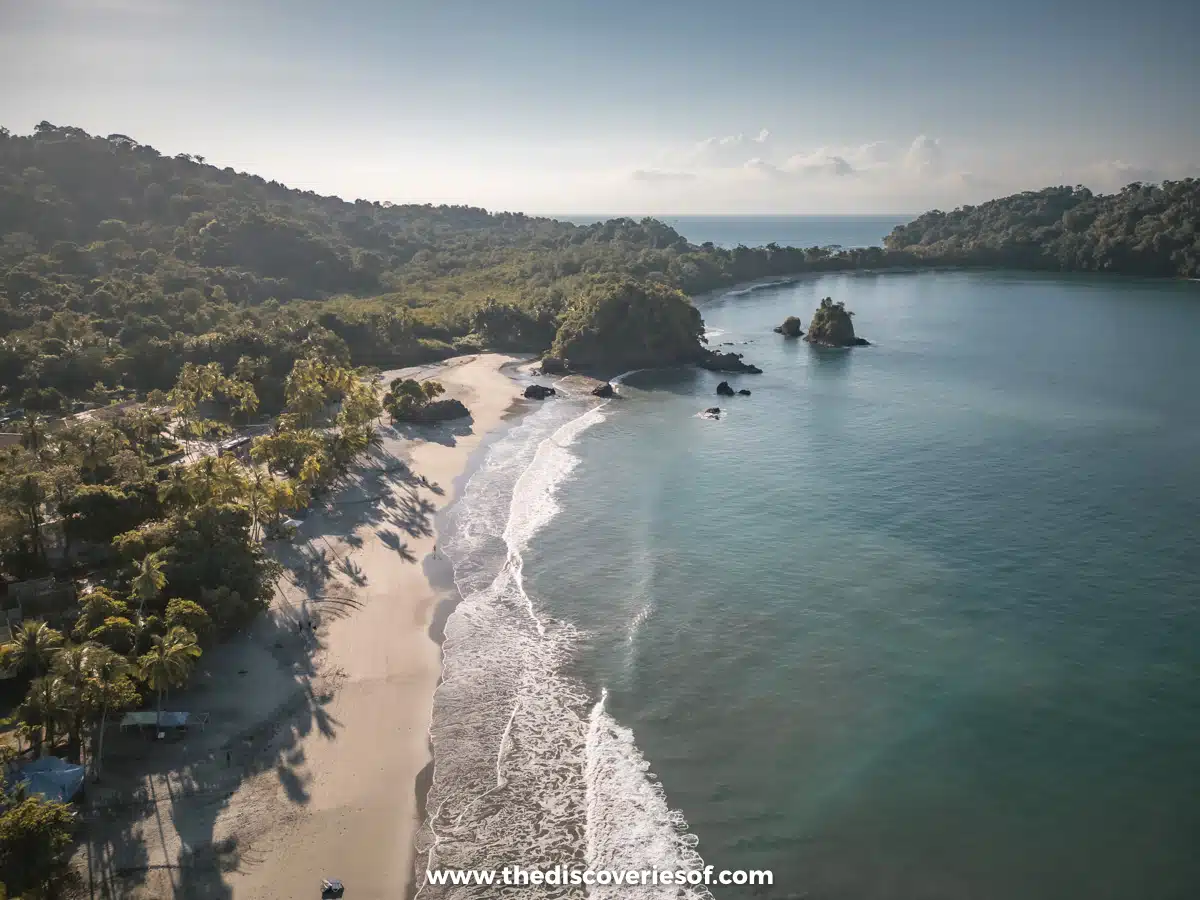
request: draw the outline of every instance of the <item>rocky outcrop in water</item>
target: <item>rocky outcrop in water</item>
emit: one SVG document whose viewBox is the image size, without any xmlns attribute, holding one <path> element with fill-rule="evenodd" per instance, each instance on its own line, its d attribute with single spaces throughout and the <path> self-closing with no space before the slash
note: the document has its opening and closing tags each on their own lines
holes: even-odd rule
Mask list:
<svg viewBox="0 0 1200 900">
<path fill-rule="evenodd" d="M 540 370 L 543 375 L 564 375 L 569 373 L 570 369 L 568 361 L 566 359 L 554 356 L 546 356 L 541 361 Z"/>
<path fill-rule="evenodd" d="M 761 374 L 762 370 L 756 366 L 743 362 L 742 354 L 732 352 L 720 353 L 712 350 L 703 352 L 697 363 L 700 367 L 712 371 L 745 374 Z"/>
<path fill-rule="evenodd" d="M 606 382 L 597 386 L 591 391 L 592 395 L 602 398 L 611 398 L 615 396 L 615 392 L 611 383 Z"/>
<path fill-rule="evenodd" d="M 557 394 L 555 388 L 536 384 L 528 385 L 524 392 L 524 397 L 530 399 L 543 400 Z"/>
<path fill-rule="evenodd" d="M 712 407 L 705 410 L 701 413 L 701 417 L 712 419 L 719 419 L 721 411 L 720 407 Z"/>
<path fill-rule="evenodd" d="M 727 381 L 721 381 L 716 388 L 716 394 L 724 396 L 735 396 L 736 394 L 735 390 L 731 387 Z"/>
<path fill-rule="evenodd" d="M 788 316 L 781 325 L 774 328 L 774 332 L 790 338 L 797 338 L 803 336 L 802 323 L 798 317 L 794 316 Z"/>
<path fill-rule="evenodd" d="M 751 391 L 747 389 L 740 389 L 737 393 L 742 396 L 751 396 Z"/>
<path fill-rule="evenodd" d="M 811 321 L 809 330 L 804 340 L 813 344 L 829 347 L 867 346 L 869 342 L 856 336 L 852 320 L 853 313 L 846 310 L 842 302 L 835 303 L 828 297 L 822 300 Z"/>
</svg>

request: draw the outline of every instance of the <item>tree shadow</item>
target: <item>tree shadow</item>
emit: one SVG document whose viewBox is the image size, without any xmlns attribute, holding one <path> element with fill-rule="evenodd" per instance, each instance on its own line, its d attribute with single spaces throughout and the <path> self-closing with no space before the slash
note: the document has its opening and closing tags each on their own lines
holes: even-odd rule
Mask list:
<svg viewBox="0 0 1200 900">
<path fill-rule="evenodd" d="M 105 783 L 89 803 L 78 857 L 86 898 L 125 898 L 137 891 L 160 897 L 230 900 L 230 873 L 249 871 L 263 859 L 253 851 L 254 823 L 265 790 L 272 800 L 302 807 L 311 800 L 302 742 L 312 734 L 336 741 L 343 727 L 327 710 L 333 695 L 328 673 L 319 678 L 312 658 L 322 648 L 320 635 L 305 625 L 339 619 L 362 607 L 356 593 L 367 577 L 351 556 L 368 528 L 408 563 L 417 561 L 405 538 L 431 537 L 437 506 L 429 499 L 446 493 L 387 451 L 374 447 L 365 466 L 339 484 L 317 513 L 304 518 L 295 540 L 273 542 L 271 551 L 283 568 L 275 606 L 244 633 L 206 653 L 198 664 L 221 676 L 216 681 L 207 670 L 186 690 L 171 696 L 172 707 L 213 713 L 207 733 L 189 735 L 180 742 L 157 741 L 113 730 L 105 740 Z M 258 695 L 278 689 L 281 700 L 270 714 L 250 709 L 244 698 L 251 689 Z M 221 819 L 237 796 L 236 814 Z M 224 836 L 235 827 L 242 841 Z"/>
<path fill-rule="evenodd" d="M 236 726 L 217 733 L 196 732 L 177 742 L 155 741 L 138 733 L 122 733 L 116 729 L 106 737 L 104 783 L 89 788 L 77 864 L 81 877 L 80 896 L 116 900 L 143 888 L 156 896 L 221 900 L 233 896 L 227 876 L 254 862 L 236 837 L 217 837 L 218 820 L 244 782 L 270 772 L 290 803 L 301 806 L 309 802 L 301 741 L 313 732 L 336 740 L 341 724 L 326 712 L 333 692 L 316 684 L 316 674 L 308 648 L 291 632 L 287 609 L 280 609 L 258 621 L 248 634 L 235 639 L 252 643 L 260 651 L 255 660 L 279 666 L 278 687 L 283 700 L 273 713 L 238 730 Z M 205 685 L 200 683 L 174 697 L 173 703 L 197 711 L 217 697 L 206 697 Z M 207 728 L 220 730 L 221 722 L 213 721 Z"/>
<path fill-rule="evenodd" d="M 367 578 L 364 571 L 353 559 L 346 557 L 341 561 L 341 571 L 349 578 L 351 582 L 357 586 L 364 586 L 367 582 Z"/>
<path fill-rule="evenodd" d="M 381 528 L 377 533 L 383 543 L 390 548 L 399 554 L 404 561 L 412 563 L 416 562 L 416 556 L 408 548 L 407 543 L 402 541 L 398 532 L 385 528 Z"/>
</svg>

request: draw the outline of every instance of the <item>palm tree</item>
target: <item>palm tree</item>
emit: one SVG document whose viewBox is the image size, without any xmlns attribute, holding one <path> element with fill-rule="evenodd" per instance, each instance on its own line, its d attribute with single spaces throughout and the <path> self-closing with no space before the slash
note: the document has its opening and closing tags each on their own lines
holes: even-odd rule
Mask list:
<svg viewBox="0 0 1200 900">
<path fill-rule="evenodd" d="M 28 525 L 35 557 L 46 562 L 46 554 L 42 532 L 43 520 L 43 509 L 47 496 L 44 473 L 37 471 L 19 475 L 12 487 L 12 499 L 16 508 L 20 511 Z"/>
<path fill-rule="evenodd" d="M 54 655 L 53 672 L 61 680 L 69 730 L 69 756 L 79 762 L 83 763 L 83 724 L 85 709 L 85 692 L 96 654 L 103 649 L 99 645 L 90 642 L 79 644 L 69 644 L 63 647 Z"/>
<path fill-rule="evenodd" d="M 204 504 L 213 499 L 216 484 L 219 480 L 219 474 L 217 470 L 217 458 L 213 456 L 205 456 L 186 468 L 185 477 L 190 487 L 191 495 L 197 503 Z"/>
<path fill-rule="evenodd" d="M 181 509 L 190 505 L 192 498 L 191 490 L 182 467 L 174 466 L 171 470 L 171 476 L 159 486 L 159 500 L 165 506 L 172 509 Z"/>
<path fill-rule="evenodd" d="M 24 700 L 17 708 L 17 715 L 36 735 L 36 729 L 41 728 L 44 743 L 53 749 L 57 726 L 70 721 L 70 701 L 69 692 L 61 678 L 54 676 L 42 676 L 34 679 Z M 40 755 L 41 743 L 34 741 L 35 756 Z"/>
<path fill-rule="evenodd" d="M 214 475 L 214 481 L 212 485 L 212 499 L 218 502 L 234 502 L 245 494 L 248 486 L 245 469 L 237 459 L 231 456 L 225 456 L 217 459 Z"/>
<path fill-rule="evenodd" d="M 194 661 L 202 652 L 196 641 L 196 636 L 182 627 L 174 627 L 164 636 L 155 635 L 152 639 L 151 649 L 139 658 L 140 675 L 147 685 L 157 693 L 156 727 L 160 727 L 164 692 L 171 687 L 180 686 L 187 682 Z"/>
<path fill-rule="evenodd" d="M 166 578 L 163 572 L 163 562 L 157 551 L 146 555 L 138 566 L 138 570 L 131 584 L 133 593 L 139 598 L 138 617 L 142 618 L 146 603 L 155 599 L 166 583 Z"/>
<path fill-rule="evenodd" d="M 138 696 L 130 677 L 133 673 L 133 667 L 125 657 L 106 648 L 100 648 L 91 656 L 88 682 L 85 691 L 86 706 L 92 711 L 99 710 L 100 715 L 93 759 L 94 776 L 98 781 L 101 775 L 104 734 L 109 712 L 131 707 L 136 704 Z"/>
<path fill-rule="evenodd" d="M 38 676 L 44 675 L 63 642 L 63 634 L 41 620 L 25 620 L 9 642 L 0 647 L 0 659 L 3 663 L 3 668 L 19 671 L 27 670 Z"/>
<path fill-rule="evenodd" d="M 93 472 L 109 460 L 112 455 L 111 443 L 107 434 L 99 428 L 92 428 L 84 437 L 79 447 L 81 469 L 86 472 Z"/>
<path fill-rule="evenodd" d="M 42 416 L 35 414 L 26 418 L 22 424 L 20 443 L 36 457 L 45 449 L 47 429 L 46 419 Z"/>
<path fill-rule="evenodd" d="M 322 474 L 322 459 L 320 455 L 315 453 L 308 456 L 304 461 L 301 467 L 299 478 L 300 482 L 309 487 L 313 487 L 320 481 Z"/>
</svg>

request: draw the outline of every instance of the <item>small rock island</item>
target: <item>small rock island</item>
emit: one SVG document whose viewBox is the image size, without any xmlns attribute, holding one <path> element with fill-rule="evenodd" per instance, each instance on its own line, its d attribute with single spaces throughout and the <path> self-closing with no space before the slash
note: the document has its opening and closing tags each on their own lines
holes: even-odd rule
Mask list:
<svg viewBox="0 0 1200 900">
<path fill-rule="evenodd" d="M 781 334 L 789 338 L 797 338 L 803 336 L 802 323 L 798 317 L 794 316 L 788 316 L 782 324 L 773 329 L 775 333 Z"/>
<path fill-rule="evenodd" d="M 853 313 L 845 309 L 843 302 L 834 302 L 829 296 L 820 300 L 820 305 L 814 313 L 804 340 L 815 345 L 830 347 L 864 346 L 870 343 L 864 339 L 856 336 L 852 320 Z"/>
</svg>

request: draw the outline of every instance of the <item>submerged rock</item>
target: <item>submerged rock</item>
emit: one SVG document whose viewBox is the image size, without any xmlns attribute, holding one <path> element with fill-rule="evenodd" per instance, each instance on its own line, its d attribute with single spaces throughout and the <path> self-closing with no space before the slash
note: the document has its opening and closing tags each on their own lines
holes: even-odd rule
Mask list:
<svg viewBox="0 0 1200 900">
<path fill-rule="evenodd" d="M 801 321 L 797 316 L 788 316 L 781 325 L 774 328 L 775 332 L 790 338 L 795 338 L 800 337 L 804 334 Z"/>
<path fill-rule="evenodd" d="M 717 395 L 729 396 L 735 396 L 736 392 L 729 384 L 727 381 L 723 381 L 718 384 L 716 391 Z"/>
<path fill-rule="evenodd" d="M 747 389 L 741 389 L 736 393 L 743 396 L 751 396 L 751 391 Z"/>
<path fill-rule="evenodd" d="M 852 319 L 853 313 L 845 309 L 842 302 L 835 303 L 828 297 L 822 300 L 811 321 L 809 331 L 803 340 L 818 345 L 832 347 L 866 346 L 869 342 L 855 335 Z"/>
<path fill-rule="evenodd" d="M 742 354 L 733 352 L 721 353 L 713 351 L 707 351 L 700 359 L 697 364 L 702 368 L 712 371 L 748 374 L 761 374 L 762 370 L 756 366 L 743 362 Z"/>
<path fill-rule="evenodd" d="M 594 388 L 591 392 L 593 395 L 602 398 L 611 398 L 615 396 L 615 392 L 611 383 L 606 382 Z"/>
<path fill-rule="evenodd" d="M 555 388 L 534 384 L 528 386 L 524 392 L 524 398 L 542 400 L 557 394 Z"/>
<path fill-rule="evenodd" d="M 713 419 L 718 419 L 722 410 L 718 407 L 712 407 L 703 411 L 702 417 Z"/>
</svg>

